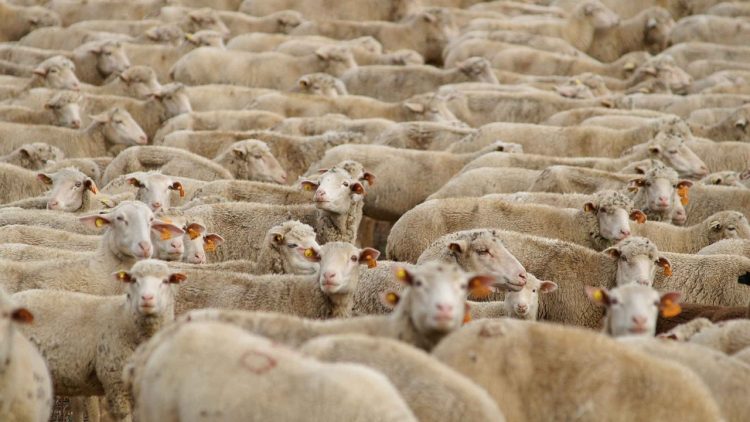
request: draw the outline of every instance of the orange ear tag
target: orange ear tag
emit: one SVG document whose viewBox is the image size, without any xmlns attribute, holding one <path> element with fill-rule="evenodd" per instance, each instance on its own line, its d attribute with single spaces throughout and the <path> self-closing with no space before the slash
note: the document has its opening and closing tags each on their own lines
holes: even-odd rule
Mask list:
<svg viewBox="0 0 750 422">
<path fill-rule="evenodd" d="M 368 268 L 373 268 L 377 267 L 377 262 L 375 259 L 369 258 L 367 260 L 367 264 Z"/>
<path fill-rule="evenodd" d="M 470 312 L 470 306 L 467 302 L 465 305 L 465 312 L 463 320 L 463 324 L 465 324 L 469 323 L 472 319 Z"/>
<path fill-rule="evenodd" d="M 689 187 L 683 186 L 678 189 L 678 194 L 681 200 L 681 204 L 683 205 L 687 205 L 689 201 L 688 194 Z"/>
<path fill-rule="evenodd" d="M 197 230 L 193 228 L 189 228 L 188 230 L 188 234 L 191 240 L 193 240 L 200 236 L 200 232 Z"/>
<path fill-rule="evenodd" d="M 661 311 L 662 317 L 669 318 L 674 317 L 680 314 L 682 310 L 680 305 L 678 303 L 674 303 L 670 300 L 665 300 L 664 305 Z"/>
<path fill-rule="evenodd" d="M 204 250 L 208 252 L 213 252 L 215 251 L 217 246 L 216 245 L 212 240 L 207 240 L 205 246 L 204 245 Z"/>
<path fill-rule="evenodd" d="M 162 228 L 160 232 L 161 233 L 161 237 L 160 235 L 161 240 L 168 240 L 172 238 L 172 234 L 171 233 L 167 228 Z"/>
<path fill-rule="evenodd" d="M 179 185 L 178 189 L 180 198 L 185 196 L 185 192 L 183 186 L 181 185 Z"/>
<path fill-rule="evenodd" d="M 672 271 L 671 266 L 667 265 L 664 265 L 663 268 L 663 272 L 665 276 L 670 276 L 672 275 Z"/>
</svg>

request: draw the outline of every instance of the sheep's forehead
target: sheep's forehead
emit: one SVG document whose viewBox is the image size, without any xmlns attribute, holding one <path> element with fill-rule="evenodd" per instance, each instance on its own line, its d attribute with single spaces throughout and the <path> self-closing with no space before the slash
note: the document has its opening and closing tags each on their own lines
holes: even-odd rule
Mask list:
<svg viewBox="0 0 750 422">
<path fill-rule="evenodd" d="M 170 185 L 173 183 L 171 178 L 169 176 L 159 173 L 147 173 L 139 178 L 142 183 L 151 186 L 165 186 Z"/>
<path fill-rule="evenodd" d="M 156 77 L 155 72 L 150 68 L 146 66 L 134 66 L 130 68 L 125 70 L 122 75 L 129 80 L 135 82 L 144 82 L 151 79 Z"/>
<path fill-rule="evenodd" d="M 351 160 L 347 160 L 339 163 L 334 167 L 342 169 L 348 173 L 354 178 L 358 179 L 365 173 L 364 167 L 361 163 Z"/>
<path fill-rule="evenodd" d="M 651 303 L 654 301 L 659 300 L 659 293 L 653 288 L 649 286 L 646 286 L 635 283 L 631 283 L 626 285 L 618 287 L 610 291 L 610 296 L 618 299 L 623 303 L 636 303 L 640 302 Z"/>
<path fill-rule="evenodd" d="M 433 262 L 429 262 L 414 269 L 412 273 L 413 277 L 422 281 L 425 286 L 435 286 L 446 283 L 457 284 L 463 283 L 466 279 L 465 273 L 456 265 L 445 264 L 435 261 Z"/>
<path fill-rule="evenodd" d="M 78 95 L 70 92 L 62 92 L 57 94 L 46 103 L 51 106 L 57 106 L 57 107 L 73 103 L 77 103 L 79 99 Z"/>
<path fill-rule="evenodd" d="M 681 146 L 684 142 L 683 139 L 673 134 L 660 133 L 652 140 L 653 144 L 660 146 L 664 148 L 677 147 Z"/>
<path fill-rule="evenodd" d="M 109 214 L 114 216 L 121 215 L 126 215 L 132 217 L 143 217 L 144 220 L 149 218 L 149 217 L 153 216 L 153 213 L 149 207 L 144 203 L 137 201 L 124 201 L 112 210 Z"/>
<path fill-rule="evenodd" d="M 595 194 L 594 198 L 595 204 L 598 208 L 605 207 L 623 208 L 629 210 L 633 208 L 633 203 L 631 199 L 623 194 L 619 192 L 613 191 L 606 191 Z"/>
<path fill-rule="evenodd" d="M 285 236 L 287 239 L 300 240 L 300 241 L 305 240 L 312 238 L 314 239 L 316 235 L 312 227 L 302 223 L 298 222 L 289 222 L 293 224 L 285 224 L 283 228 L 286 232 Z"/>
<path fill-rule="evenodd" d="M 359 255 L 359 249 L 353 245 L 349 243 L 345 242 L 329 242 L 321 247 L 320 256 L 333 256 L 335 255 L 340 256 Z"/>
<path fill-rule="evenodd" d="M 676 171 L 669 167 L 655 165 L 644 174 L 644 179 L 653 180 L 661 178 L 669 180 L 672 183 L 677 183 L 679 177 Z"/>
<path fill-rule="evenodd" d="M 169 267 L 161 261 L 151 260 L 138 261 L 131 269 L 129 273 L 137 279 L 146 277 L 165 278 L 171 274 Z"/>
<path fill-rule="evenodd" d="M 69 168 L 64 168 L 57 171 L 51 176 L 54 181 L 67 180 L 83 180 L 87 178 L 87 176 L 81 172 L 81 171 L 74 167 L 67 167 Z"/>
<path fill-rule="evenodd" d="M 655 244 L 648 239 L 640 237 L 631 237 L 620 242 L 617 246 L 621 254 L 629 258 L 641 255 L 655 258 L 658 253 L 658 250 Z"/>
</svg>

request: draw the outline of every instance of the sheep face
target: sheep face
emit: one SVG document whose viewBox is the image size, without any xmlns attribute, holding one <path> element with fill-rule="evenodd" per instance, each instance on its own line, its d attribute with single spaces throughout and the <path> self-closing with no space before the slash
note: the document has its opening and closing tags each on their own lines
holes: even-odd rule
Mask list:
<svg viewBox="0 0 750 422">
<path fill-rule="evenodd" d="M 748 121 L 750 121 L 750 107 L 744 106 L 734 111 L 729 117 L 719 124 L 724 128 L 729 129 L 728 133 L 731 138 L 737 141 L 744 141 L 748 136 L 747 129 L 748 131 Z"/>
<path fill-rule="evenodd" d="M 277 32 L 284 33 L 288 33 L 303 23 L 305 20 L 302 14 L 298 12 L 291 10 L 283 10 L 272 15 L 277 20 L 278 30 Z"/>
<path fill-rule="evenodd" d="M 644 44 L 650 54 L 657 54 L 667 47 L 668 40 L 670 32 L 676 23 L 669 12 L 660 8 L 653 8 L 648 10 L 648 17 L 644 29 Z"/>
<path fill-rule="evenodd" d="M 150 41 L 156 43 L 174 43 L 184 38 L 184 32 L 176 24 L 165 24 L 150 28 L 143 33 L 143 36 Z"/>
<path fill-rule="evenodd" d="M 32 143 L 21 146 L 17 151 L 21 157 L 22 165 L 25 168 L 32 170 L 38 170 L 43 168 L 46 166 L 64 158 L 64 154 L 59 148 L 43 143 Z"/>
<path fill-rule="evenodd" d="M 408 113 L 414 115 L 408 120 L 415 121 L 425 121 L 448 122 L 454 123 L 460 121 L 448 108 L 444 97 L 433 94 L 422 94 L 404 101 L 402 104 Z"/>
<path fill-rule="evenodd" d="M 342 81 L 330 75 L 323 73 L 315 73 L 313 74 L 305 75 L 298 79 L 297 84 L 297 91 L 312 95 L 319 95 L 329 97 L 337 97 L 341 95 L 348 95 L 346 88 Z"/>
<path fill-rule="evenodd" d="M 54 95 L 45 105 L 45 108 L 52 111 L 55 117 L 55 124 L 59 126 L 73 128 L 77 129 L 81 127 L 81 120 L 79 98 L 77 95 L 73 96 L 65 92 Z"/>
<path fill-rule="evenodd" d="M 463 239 L 456 239 L 448 245 L 451 255 L 455 257 L 457 264 L 466 272 L 490 273 L 496 276 L 496 284 L 492 286 L 498 289 L 516 291 L 520 290 L 527 283 L 527 272 L 523 266 L 505 247 L 500 240 L 491 231 L 484 231 Z"/>
<path fill-rule="evenodd" d="M 125 84 L 128 91 L 138 98 L 147 98 L 150 94 L 161 91 L 161 85 L 158 81 L 156 74 L 151 68 L 144 66 L 133 66 L 118 75 L 118 79 Z"/>
<path fill-rule="evenodd" d="M 231 145 L 225 154 L 217 159 L 217 160 L 234 175 L 236 179 L 245 180 L 251 180 L 274 183 L 284 184 L 287 180 L 287 175 L 268 147 L 264 142 L 256 140 L 247 140 L 237 142 Z"/>
<path fill-rule="evenodd" d="M 171 209 L 171 191 L 178 191 L 181 197 L 185 195 L 183 185 L 178 181 L 174 181 L 171 177 L 155 172 L 139 173 L 125 179 L 128 183 L 138 188 L 136 199 L 148 205 L 154 213 L 165 211 Z"/>
<path fill-rule="evenodd" d="M 596 194 L 595 202 L 589 202 L 584 205 L 584 211 L 595 214 L 597 220 L 599 231 L 598 235 L 605 239 L 611 241 L 618 241 L 630 236 L 630 230 L 629 219 L 640 222 L 646 222 L 646 215 L 641 211 L 633 208 L 632 201 L 627 197 L 619 192 L 611 191 L 602 191 Z"/>
<path fill-rule="evenodd" d="M 207 257 L 206 252 L 212 252 L 225 241 L 220 235 L 213 233 L 206 233 L 206 228 L 202 225 L 198 223 L 191 223 L 184 226 L 185 233 L 184 238 L 185 249 L 183 257 L 183 261 L 194 264 L 203 264 L 207 262 Z"/>
<path fill-rule="evenodd" d="M 122 46 L 119 42 L 105 42 L 90 50 L 90 53 L 95 55 L 97 60 L 96 68 L 101 76 L 105 78 L 111 75 L 116 75 L 124 71 L 130 67 L 130 62 Z"/>
<path fill-rule="evenodd" d="M 35 6 L 24 9 L 25 18 L 29 24 L 32 31 L 39 28 L 45 27 L 60 26 L 62 23 L 58 15 L 54 12 L 42 7 Z"/>
<path fill-rule="evenodd" d="M 700 178 L 708 174 L 708 169 L 705 164 L 684 142 L 684 138 L 660 132 L 647 145 L 648 152 L 652 159 L 656 159 L 660 160 L 670 167 L 676 170 L 681 177 L 692 178 Z"/>
<path fill-rule="evenodd" d="M 271 247 L 276 249 L 283 259 L 284 270 L 288 273 L 295 274 L 314 274 L 318 272 L 319 268 L 319 264 L 309 258 L 320 255 L 321 246 L 317 243 L 314 230 L 308 225 L 295 221 L 291 221 L 271 228 L 268 233 L 265 240 Z"/>
<path fill-rule="evenodd" d="M 222 33 L 210 30 L 197 31 L 195 34 L 186 34 L 184 36 L 186 43 L 190 44 L 193 48 L 204 47 L 211 47 L 221 49 L 225 49 L 225 46 Z"/>
<path fill-rule="evenodd" d="M 162 120 L 167 120 L 178 115 L 191 112 L 192 110 L 189 99 L 182 84 L 176 83 L 164 85 L 159 91 L 151 94 L 151 97 L 162 105 L 164 112 L 163 110 Z"/>
<path fill-rule="evenodd" d="M 147 136 L 133 118 L 125 109 L 115 108 L 98 115 L 90 116 L 93 122 L 102 125 L 102 131 L 107 141 L 116 144 L 130 145 L 141 144 L 146 144 L 148 139 Z"/>
<path fill-rule="evenodd" d="M 43 78 L 45 86 L 52 89 L 71 90 L 80 90 L 80 82 L 74 72 L 75 68 L 73 63 L 68 59 L 62 56 L 55 56 L 43 62 L 33 70 L 34 76 Z"/>
<path fill-rule="evenodd" d="M 107 214 L 99 214 L 81 217 L 80 222 L 97 229 L 108 228 L 108 235 L 107 245 L 113 252 L 128 257 L 143 259 L 150 258 L 153 252 L 153 245 L 151 241 L 151 231 L 156 231 L 164 238 L 180 236 L 184 233 L 179 227 L 155 220 L 153 213 L 145 204 L 135 201 L 124 201 Z"/>
<path fill-rule="evenodd" d="M 586 286 L 586 292 L 592 302 L 607 309 L 607 332 L 614 337 L 625 336 L 654 336 L 656 328 L 657 312 L 661 311 L 664 316 L 673 316 L 679 313 L 679 308 L 677 304 L 680 294 L 675 292 L 669 292 L 661 295 L 652 287 L 635 284 L 630 284 L 610 290 Z"/>
<path fill-rule="evenodd" d="M 383 54 L 383 49 L 382 44 L 374 38 L 370 36 L 366 36 L 364 37 L 360 37 L 349 41 L 352 45 L 362 49 L 370 53 L 375 54 Z"/>
<path fill-rule="evenodd" d="M 689 88 L 693 81 L 692 76 L 680 68 L 671 56 L 665 55 L 656 57 L 647 61 L 637 68 L 633 76 L 633 82 L 638 83 L 651 80 L 656 80 L 676 94 L 687 94 Z"/>
<path fill-rule="evenodd" d="M 47 209 L 52 210 L 57 210 L 65 212 L 74 212 L 80 209 L 83 205 L 84 195 L 87 190 L 94 194 L 98 193 L 96 185 L 92 179 L 73 167 L 69 167 L 50 174 L 44 173 L 38 173 L 37 178 L 44 183 L 53 187 L 48 195 Z"/>
<path fill-rule="evenodd" d="M 410 318 L 418 332 L 429 335 L 434 334 L 443 335 L 461 327 L 464 321 L 466 309 L 466 299 L 467 295 L 481 296 L 489 293 L 489 289 L 495 281 L 493 276 L 465 273 L 455 265 L 435 262 L 430 262 L 410 270 L 402 268 L 396 268 L 395 272 L 396 278 L 409 286 L 402 299 L 403 303 L 399 302 L 399 306 L 405 306 L 409 313 Z"/>
<path fill-rule="evenodd" d="M 534 276 L 529 274 L 527 283 L 520 291 L 507 293 L 504 299 L 504 304 L 506 308 L 506 315 L 516 319 L 535 320 L 537 319 L 539 303 L 539 293 L 549 293 L 557 289 L 557 284 L 553 282 L 539 280 Z"/>
<path fill-rule="evenodd" d="M 326 45 L 317 49 L 315 52 L 317 58 L 322 64 L 321 68 L 324 69 L 324 72 L 339 77 L 348 70 L 357 67 L 357 65 L 351 52 L 348 48 L 332 45 Z"/>
<path fill-rule="evenodd" d="M 648 239 L 640 237 L 631 237 L 620 242 L 616 245 L 603 251 L 617 261 L 616 285 L 620 286 L 633 283 L 642 285 L 651 286 L 655 277 L 657 265 L 662 267 L 665 275 L 671 275 L 671 262 L 665 257 L 659 256 L 656 246 Z"/>
<path fill-rule="evenodd" d="M 714 243 L 723 239 L 750 239 L 750 226 L 743 214 L 735 211 L 723 211 L 715 214 L 707 219 L 708 231 L 707 236 L 710 243 Z"/>
<path fill-rule="evenodd" d="M 186 280 L 186 276 L 181 273 L 171 271 L 163 262 L 149 259 L 137 263 L 128 271 L 122 271 L 114 273 L 115 281 L 129 284 L 126 293 L 131 310 L 135 313 L 146 316 L 163 314 L 170 311 L 174 307 L 175 286 Z"/>
<path fill-rule="evenodd" d="M 373 267 L 380 252 L 371 248 L 360 249 L 346 242 L 331 242 L 322 246 L 318 256 L 311 256 L 309 260 L 319 262 L 319 284 L 322 291 L 327 294 L 348 294 L 356 291 L 359 278 L 359 264 L 366 264 Z"/>
<path fill-rule="evenodd" d="M 421 54 L 413 50 L 404 49 L 400 49 L 390 53 L 385 54 L 383 57 L 386 61 L 386 62 L 382 64 L 400 65 L 420 65 L 424 64 L 424 59 Z"/>
<path fill-rule="evenodd" d="M 153 256 L 154 258 L 166 261 L 178 261 L 182 260 L 185 248 L 184 243 L 184 236 L 176 236 L 163 240 L 162 239 L 162 233 L 156 233 L 152 231 L 151 238 L 154 249 Z"/>
<path fill-rule="evenodd" d="M 713 185 L 730 186 L 742 188 L 746 188 L 746 186 L 741 183 L 740 174 L 734 171 L 724 171 L 720 172 L 716 172 L 709 175 L 700 180 L 700 183 L 704 185 Z"/>
<path fill-rule="evenodd" d="M 226 36 L 230 34 L 229 28 L 223 22 L 216 11 L 209 8 L 204 8 L 192 11 L 188 15 L 183 25 L 186 32 L 193 33 L 203 30 L 212 30 Z"/>
<path fill-rule="evenodd" d="M 485 58 L 477 57 L 472 57 L 462 62 L 457 64 L 458 69 L 473 81 L 486 83 L 497 84 L 499 83 L 493 71 L 490 63 Z"/>
<path fill-rule="evenodd" d="M 584 18 L 596 29 L 607 29 L 618 25 L 620 21 L 619 15 L 618 15 L 596 0 L 589 0 L 579 5 L 574 13 Z"/>
<path fill-rule="evenodd" d="M 363 201 L 365 193 L 364 184 L 352 178 L 352 176 L 344 170 L 335 167 L 324 172 L 317 183 L 310 180 L 306 180 L 301 183 L 302 187 L 307 190 L 315 190 L 313 200 L 319 209 L 336 214 L 345 214 L 351 207 L 353 203 Z"/>
</svg>

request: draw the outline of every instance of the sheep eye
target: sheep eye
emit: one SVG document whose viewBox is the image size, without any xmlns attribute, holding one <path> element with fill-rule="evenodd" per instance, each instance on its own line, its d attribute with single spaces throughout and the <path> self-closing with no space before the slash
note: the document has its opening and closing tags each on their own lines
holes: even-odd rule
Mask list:
<svg viewBox="0 0 750 422">
<path fill-rule="evenodd" d="M 295 248 L 299 245 L 293 243 L 289 243 L 288 245 L 287 243 L 287 247 L 291 249 Z"/>
<path fill-rule="evenodd" d="M 354 262 L 358 261 L 358 257 L 356 255 L 352 255 L 354 256 L 350 256 L 352 257 L 350 258 L 352 262 Z"/>
<path fill-rule="evenodd" d="M 163 284 L 168 284 L 169 282 L 169 280 L 167 279 L 163 279 Z"/>
<path fill-rule="evenodd" d="M 58 69 L 54 68 L 53 68 L 48 71 L 51 73 L 57 73 L 58 71 Z"/>
<path fill-rule="evenodd" d="M 670 154 L 674 154 L 673 155 L 678 153 L 678 151 L 676 150 L 668 150 L 669 155 Z"/>
<path fill-rule="evenodd" d="M 119 125 L 123 124 L 123 121 L 121 120 L 114 120 L 114 123 Z"/>
<path fill-rule="evenodd" d="M 477 251 L 478 254 L 481 255 L 489 255 L 489 250 L 481 250 Z"/>
<path fill-rule="evenodd" d="M 260 155 L 254 155 L 254 159 L 259 160 L 263 157 Z"/>
<path fill-rule="evenodd" d="M 609 301 L 610 305 L 615 305 L 619 304 L 619 301 L 616 299 L 612 298 L 611 297 Z"/>
<path fill-rule="evenodd" d="M 124 221 L 124 217 L 120 216 L 118 216 L 117 215 L 116 220 L 120 221 Z"/>
<path fill-rule="evenodd" d="M 82 185 L 82 183 L 80 182 L 76 182 L 75 185 L 76 188 L 80 188 Z"/>
<path fill-rule="evenodd" d="M 732 231 L 736 230 L 736 227 L 731 226 L 727 228 L 728 230 Z"/>
<path fill-rule="evenodd" d="M 534 289 L 533 288 L 532 293 L 536 293 L 537 291 L 538 290 Z"/>
<path fill-rule="evenodd" d="M 655 301 L 654 303 L 655 304 L 653 305 L 658 307 L 660 304 L 660 302 L 659 301 Z"/>
<path fill-rule="evenodd" d="M 349 183 L 347 182 L 343 182 L 343 186 L 346 187 L 350 186 L 349 185 Z"/>
<path fill-rule="evenodd" d="M 420 281 L 416 281 L 414 284 L 415 287 L 420 287 L 422 286 L 422 282 Z"/>
</svg>

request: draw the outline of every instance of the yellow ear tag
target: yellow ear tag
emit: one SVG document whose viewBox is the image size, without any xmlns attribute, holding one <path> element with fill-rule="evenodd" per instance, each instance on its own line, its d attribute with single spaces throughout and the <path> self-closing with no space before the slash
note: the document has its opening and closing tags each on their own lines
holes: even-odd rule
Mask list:
<svg viewBox="0 0 750 422">
<path fill-rule="evenodd" d="M 106 225 L 106 223 L 104 219 L 100 218 L 96 218 L 95 222 L 95 226 L 98 228 L 100 228 Z"/>
<path fill-rule="evenodd" d="M 399 302 L 399 298 L 397 294 L 393 292 L 386 293 L 385 298 L 385 299 L 388 304 L 395 305 Z"/>
<path fill-rule="evenodd" d="M 371 258 L 372 257 L 368 257 L 367 262 L 368 269 L 369 268 L 373 268 L 377 267 L 377 262 L 376 260 Z"/>
<path fill-rule="evenodd" d="M 603 294 L 601 290 L 598 289 L 594 291 L 593 296 L 594 300 L 598 302 L 601 302 L 603 299 Z"/>
<path fill-rule="evenodd" d="M 670 300 L 665 300 L 664 305 L 661 311 L 662 317 L 669 318 L 674 317 L 680 314 L 682 310 L 680 305 L 678 303 L 674 303 Z"/>
<path fill-rule="evenodd" d="M 125 280 L 127 277 L 127 273 L 125 271 L 121 271 L 117 273 L 117 278 L 120 280 Z"/>
<path fill-rule="evenodd" d="M 405 270 L 403 268 L 399 268 L 397 272 L 396 273 L 396 277 L 400 280 L 404 280 L 407 278 L 407 274 Z"/>
<path fill-rule="evenodd" d="M 193 240 L 200 236 L 200 232 L 197 230 L 193 228 L 188 228 L 188 234 L 191 240 Z"/>
<path fill-rule="evenodd" d="M 303 184 L 302 186 L 304 191 L 311 191 L 313 190 L 313 186 L 310 184 Z"/>
<path fill-rule="evenodd" d="M 678 189 L 678 194 L 681 199 L 681 204 L 683 205 L 687 205 L 689 201 L 688 195 L 688 191 L 689 189 L 687 186 L 683 186 Z"/>
<path fill-rule="evenodd" d="M 208 252 L 214 252 L 216 249 L 216 244 L 211 240 L 207 240 L 205 246 L 204 245 L 204 250 Z"/>
<path fill-rule="evenodd" d="M 576 85 L 582 85 L 582 81 L 578 79 L 575 79 L 574 81 Z"/>
<path fill-rule="evenodd" d="M 161 233 L 161 237 L 160 235 L 161 240 L 168 240 L 172 238 L 172 234 L 171 233 L 167 228 L 162 228 L 160 232 Z"/>
<path fill-rule="evenodd" d="M 306 250 L 305 248 L 304 255 L 306 257 L 312 257 L 314 254 L 314 252 L 312 248 L 307 248 Z"/>
</svg>

